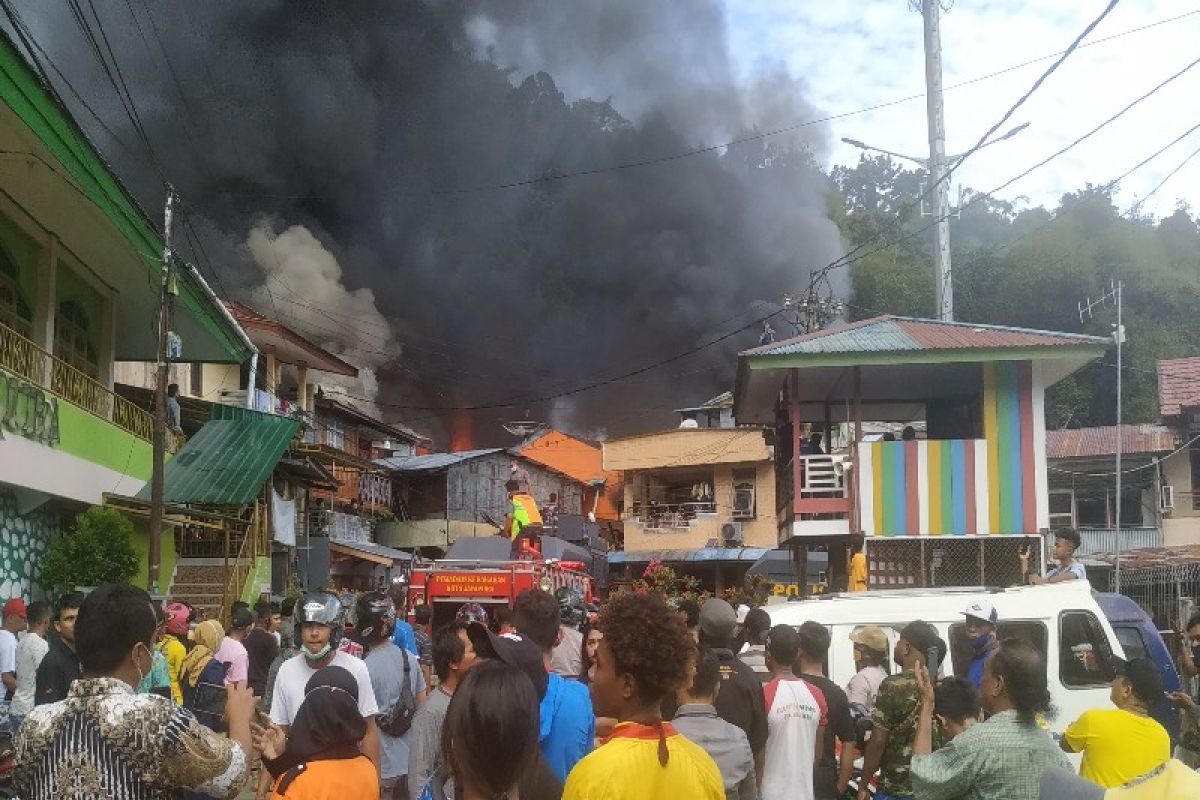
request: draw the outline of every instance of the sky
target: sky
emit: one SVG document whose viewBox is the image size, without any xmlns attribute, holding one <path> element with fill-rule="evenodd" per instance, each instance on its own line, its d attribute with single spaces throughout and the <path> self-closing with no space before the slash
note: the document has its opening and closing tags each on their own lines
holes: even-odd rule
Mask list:
<svg viewBox="0 0 1200 800">
<path fill-rule="evenodd" d="M 839 141 L 843 136 L 907 155 L 928 156 L 922 18 L 903 0 L 836 0 L 832 2 L 797 2 L 793 0 L 725 0 L 731 49 L 740 69 L 748 71 L 765 62 L 781 62 L 807 85 L 808 99 L 826 115 L 842 114 L 915 95 L 920 97 L 893 106 L 832 121 L 828 164 L 854 164 L 862 151 Z M 1077 50 L 1016 113 L 1007 127 L 1026 122 L 1031 126 L 1015 137 L 974 154 L 956 173 L 953 200 L 960 184 L 977 191 L 990 191 L 1067 144 L 1194 60 L 1200 36 L 1200 12 L 1174 21 Z M 1052 62 L 1053 58 L 960 88 L 948 87 L 1039 57 L 1063 51 L 1106 4 L 1098 0 L 958 0 L 941 19 L 948 154 L 960 153 L 972 147 Z M 1089 183 L 1106 184 L 1197 123 L 1195 98 L 1200 96 L 1199 65 L 1084 142 L 999 194 L 1008 199 L 1028 198 L 1027 205 L 1055 205 L 1060 195 Z M 1200 3 L 1177 0 L 1122 0 L 1083 44 L 1199 10 Z M 1200 146 L 1199 129 L 1121 183 L 1117 201 L 1126 209 L 1143 197 Z M 1142 205 L 1142 213 L 1169 216 L 1180 198 L 1200 209 L 1200 159 L 1197 155 Z"/>
</svg>

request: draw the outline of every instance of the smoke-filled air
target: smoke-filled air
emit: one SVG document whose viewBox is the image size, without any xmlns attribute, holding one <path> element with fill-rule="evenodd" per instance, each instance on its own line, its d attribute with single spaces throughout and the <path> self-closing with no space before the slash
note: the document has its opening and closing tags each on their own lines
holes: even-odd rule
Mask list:
<svg viewBox="0 0 1200 800">
<path fill-rule="evenodd" d="M 671 423 L 670 409 L 701 402 L 732 385 L 733 352 L 755 345 L 757 328 L 645 374 L 583 392 L 537 401 L 682 353 L 778 309 L 783 294 L 807 287 L 810 272 L 841 254 L 838 231 L 826 214 L 826 128 L 814 124 L 783 135 L 754 136 L 821 116 L 805 99 L 805 86 L 778 63 L 764 62 L 747 75 L 730 56 L 723 5 L 716 0 L 668 4 L 641 0 L 472 2 L 468 0 L 382 0 L 348 3 L 260 0 L 151 3 L 95 4 L 152 150 L 141 141 L 68 5 L 22 3 L 24 21 L 103 124 L 64 86 L 57 87 L 69 107 L 155 220 L 162 204 L 162 174 L 169 174 L 185 204 L 179 246 L 230 296 L 283 321 L 362 368 L 360 380 L 340 387 L 346 398 L 449 442 L 451 419 L 469 427 L 469 444 L 510 444 L 497 421 L 519 417 L 551 421 L 581 435 L 618 434 Z M 745 142 L 681 158 L 671 156 L 740 139 Z M 489 407 L 452 415 L 448 407 Z"/>
</svg>

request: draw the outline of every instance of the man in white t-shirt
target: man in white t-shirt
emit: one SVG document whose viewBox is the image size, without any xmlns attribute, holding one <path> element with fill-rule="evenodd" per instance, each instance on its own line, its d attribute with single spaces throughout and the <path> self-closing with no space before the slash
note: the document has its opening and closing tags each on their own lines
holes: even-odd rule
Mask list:
<svg viewBox="0 0 1200 800">
<path fill-rule="evenodd" d="M 0 629 L 0 692 L 0 728 L 7 728 L 9 724 L 9 704 L 17 688 L 16 666 L 17 634 L 26 629 L 27 610 L 24 601 L 20 598 L 14 598 L 7 601 L 3 607 Z"/>
<path fill-rule="evenodd" d="M 819 688 L 795 675 L 793 667 L 799 653 L 800 639 L 798 632 L 788 625 L 776 625 L 768 632 L 766 643 L 766 662 L 772 677 L 764 686 L 768 732 L 761 783 L 761 800 L 814 800 L 813 768 L 821 755 L 819 744 L 823 742 L 828 715 L 826 701 Z"/>
<path fill-rule="evenodd" d="M 10 706 L 10 717 L 12 721 L 12 727 L 14 734 L 24 717 L 32 711 L 35 705 L 37 667 L 50 649 L 45 637 L 50 621 L 51 609 L 48 603 L 39 601 L 29 604 L 27 615 L 28 630 L 18 641 L 16 657 L 17 687 Z"/>
<path fill-rule="evenodd" d="M 366 733 L 360 745 L 363 753 L 369 757 L 378 771 L 380 767 L 380 744 L 375 719 L 378 709 L 369 673 L 364 661 L 339 650 L 339 641 L 343 635 L 343 607 L 336 595 L 328 592 L 309 592 L 296 609 L 296 638 L 301 652 L 281 664 L 274 682 L 270 711 L 271 720 L 286 730 L 292 723 L 304 699 L 306 683 L 318 670 L 331 665 L 343 667 L 353 675 L 358 685 L 358 703 L 360 712 L 366 721 Z M 262 771 L 257 798 L 269 797 L 270 773 Z"/>
</svg>

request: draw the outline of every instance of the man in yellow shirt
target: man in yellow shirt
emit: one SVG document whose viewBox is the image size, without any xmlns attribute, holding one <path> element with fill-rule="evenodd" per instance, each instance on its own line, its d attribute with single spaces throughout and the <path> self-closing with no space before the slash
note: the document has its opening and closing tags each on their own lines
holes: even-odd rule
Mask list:
<svg viewBox="0 0 1200 800">
<path fill-rule="evenodd" d="M 725 800 L 723 780 L 715 762 L 701 747 L 684 737 L 660 717 L 663 698 L 677 691 L 688 679 L 696 648 L 682 621 L 657 594 L 617 594 L 605 605 L 598 625 L 603 634 L 590 675 L 589 687 L 596 716 L 617 718 L 618 724 L 598 748 L 578 762 L 568 777 L 561 800 Z"/>
<path fill-rule="evenodd" d="M 1112 663 L 1115 675 L 1110 696 L 1116 708 L 1112 710 L 1094 710 L 1086 712 L 1064 731 L 1061 742 L 1062 750 L 1072 753 L 1083 752 L 1080 776 L 1106 788 L 1118 787 L 1150 772 L 1170 760 L 1171 750 L 1169 735 L 1162 725 L 1149 716 L 1149 709 L 1163 694 L 1163 681 L 1156 665 L 1150 659 L 1140 658 L 1129 661 L 1114 657 Z"/>
</svg>

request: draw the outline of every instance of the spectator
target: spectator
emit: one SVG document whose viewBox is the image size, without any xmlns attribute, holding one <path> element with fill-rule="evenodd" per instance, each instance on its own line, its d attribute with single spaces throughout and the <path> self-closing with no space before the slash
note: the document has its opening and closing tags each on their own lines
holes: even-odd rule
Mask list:
<svg viewBox="0 0 1200 800">
<path fill-rule="evenodd" d="M 619 720 L 607 741 L 578 763 L 569 776 L 562 800 L 721 800 L 725 797 L 723 780 L 717 766 L 704 750 L 678 733 L 670 723 L 662 721 L 661 710 L 665 695 L 677 692 L 688 679 L 689 666 L 696 650 L 680 616 L 672 612 L 658 595 L 626 593 L 610 598 L 600 614 L 599 626 L 604 635 L 599 644 L 590 689 L 595 713 Z"/>
<path fill-rule="evenodd" d="M 287 733 L 297 714 L 304 699 L 306 686 L 316 672 L 328 666 L 341 666 L 357 680 L 357 701 L 360 714 L 365 723 L 361 749 L 379 769 L 380 747 L 375 719 L 378 709 L 368 670 L 363 660 L 347 654 L 339 649 L 340 641 L 344 634 L 344 609 L 338 597 L 327 591 L 309 592 L 304 598 L 297 612 L 300 652 L 280 665 L 274 685 L 270 711 L 271 720 Z M 260 776 L 259 795 L 265 796 L 269 775 Z"/>
<path fill-rule="evenodd" d="M 984 663 L 998 649 L 997 633 L 998 613 L 990 601 L 973 601 L 962 613 L 965 617 L 965 630 L 971 652 L 971 660 L 968 672 L 968 679 L 978 691 L 981 685 Z"/>
<path fill-rule="evenodd" d="M 771 626 L 771 620 L 767 610 L 760 608 L 753 608 L 747 613 L 743 623 L 746 642 L 738 655 L 739 659 L 759 675 L 764 682 L 770 679 L 770 674 L 765 661 L 765 637 Z"/>
<path fill-rule="evenodd" d="M 217 732 L 224 732 L 225 726 L 222 720 L 223 705 L 221 699 L 225 693 L 226 679 L 230 664 L 219 660 L 215 656 L 224 638 L 224 631 L 218 620 L 206 620 L 198 624 L 194 632 L 194 645 L 188 653 L 180 670 L 180 681 L 184 707 L 191 711 L 202 724 Z"/>
<path fill-rule="evenodd" d="M 71 683 L 82 676 L 79 660 L 75 650 L 75 622 L 84 598 L 80 592 L 70 592 L 57 599 L 54 623 L 57 635 L 50 643 L 48 652 L 37 669 L 35 705 L 58 702 L 66 699 Z"/>
<path fill-rule="evenodd" d="M 934 713 L 942 743 L 948 743 L 980 720 L 980 703 L 977 689 L 969 680 L 956 677 L 948 677 L 942 679 L 934 688 Z"/>
<path fill-rule="evenodd" d="M 814 767 L 821 760 L 824 738 L 828 725 L 828 705 L 819 688 L 795 675 L 792 667 L 799 655 L 800 635 L 789 625 L 776 625 L 769 632 L 767 638 L 767 663 L 773 678 L 765 687 L 768 732 L 761 783 L 762 800 L 814 800 Z"/>
<path fill-rule="evenodd" d="M 167 427 L 172 431 L 178 434 L 182 434 L 181 421 L 181 407 L 178 398 L 179 386 L 175 383 L 170 383 L 167 388 L 167 392 L 165 400 L 166 422 Z"/>
<path fill-rule="evenodd" d="M 1059 565 L 1050 569 L 1044 578 L 1036 574 L 1031 574 L 1029 562 L 1031 553 L 1029 545 L 1023 545 L 1018 552 L 1023 576 L 1029 584 L 1038 585 L 1046 583 L 1055 583 L 1073 580 L 1087 580 L 1085 566 L 1074 559 L 1074 554 L 1081 544 L 1081 538 L 1076 530 L 1069 528 L 1055 530 L 1055 540 L 1053 556 Z"/>
<path fill-rule="evenodd" d="M 232 612 L 230 627 L 215 654 L 217 660 L 229 665 L 225 680 L 227 684 L 234 684 L 247 687 L 249 674 L 249 654 L 243 643 L 254 624 L 254 616 L 248 607 L 239 607 Z"/>
<path fill-rule="evenodd" d="M 851 777 L 855 759 L 857 734 L 846 693 L 825 675 L 824 671 L 831 642 L 829 630 L 823 625 L 808 620 L 799 627 L 799 654 L 795 669 L 798 676 L 821 692 L 825 700 L 828 721 L 823 739 L 819 740 L 820 753 L 813 774 L 813 789 L 816 800 L 836 800 L 844 795 Z M 841 768 L 839 772 L 836 744 L 841 741 Z"/>
<path fill-rule="evenodd" d="M 684 620 L 687 628 L 694 641 L 699 641 L 700 635 L 700 617 L 701 607 L 696 601 L 687 598 L 683 598 L 678 600 L 676 607 L 678 612 Z"/>
<path fill-rule="evenodd" d="M 583 619 L 584 607 L 582 594 L 578 590 L 567 587 L 559 587 L 554 594 L 559 611 L 558 634 L 553 650 L 551 665 L 551 671 L 563 677 L 573 679 L 578 678 L 582 671 L 582 648 L 583 636 L 579 629 Z"/>
<path fill-rule="evenodd" d="M 498 634 L 515 633 L 515 629 L 512 624 L 512 614 L 511 609 L 506 606 L 501 606 L 494 609 L 492 617 L 492 627 Z M 486 611 L 485 616 L 483 620 L 484 624 L 488 624 L 486 620 Z M 463 614 L 461 609 L 459 615 Z M 465 621 L 460 618 L 459 621 Z"/>
<path fill-rule="evenodd" d="M 988 721 L 970 726 L 938 750 L 933 749 L 933 719 L 936 697 L 931 677 L 932 670 L 921 663 L 915 667 L 920 701 L 918 726 L 910 768 L 911 785 L 920 800 L 957 800 L 962 797 L 983 800 L 1038 800 L 1042 774 L 1053 766 L 1069 767 L 1069 763 L 1049 734 L 1040 728 L 1036 718 L 1050 709 L 1045 660 L 1035 646 L 1017 639 L 1005 639 L 985 666 L 982 693 L 984 708 L 990 715 Z"/>
<path fill-rule="evenodd" d="M 283 599 L 280 608 L 280 620 L 274 632 L 281 650 L 295 648 L 294 625 L 294 610 L 297 600 L 296 596 L 288 596 Z"/>
<path fill-rule="evenodd" d="M 419 658 L 419 654 L 413 626 L 404 619 L 407 606 L 406 597 L 403 591 L 394 591 L 392 595 L 395 609 L 395 629 L 393 635 L 393 643 L 415 656 Z"/>
<path fill-rule="evenodd" d="M 418 800 L 428 784 L 432 800 L 445 800 L 453 795 L 452 786 L 448 787 L 449 773 L 443 766 L 441 750 L 441 734 L 450 700 L 467 671 L 476 663 L 475 651 L 463 625 L 453 624 L 439 629 L 433 636 L 433 652 L 434 668 L 439 681 L 438 686 L 414 717 L 411 729 L 408 791 L 410 800 Z"/>
<path fill-rule="evenodd" d="M 165 633 L 158 646 L 167 658 L 171 687 L 172 698 L 176 704 L 183 704 L 182 690 L 179 680 L 180 670 L 188 651 L 187 643 L 190 630 L 191 609 L 185 604 L 177 601 L 167 605 L 165 610 L 166 616 Z"/>
<path fill-rule="evenodd" d="M 912 425 L 907 425 L 902 429 L 901 438 L 904 441 L 915 441 L 917 438 L 917 434 L 915 429 Z"/>
<path fill-rule="evenodd" d="M 157 694 L 169 700 L 172 700 L 169 665 L 160 645 L 165 634 L 165 628 L 166 616 L 160 602 L 154 601 L 153 606 L 156 619 L 156 626 L 154 639 L 153 658 L 151 670 L 144 676 L 136 689 L 137 694 Z M 222 707 L 224 698 L 222 696 Z"/>
<path fill-rule="evenodd" d="M 254 606 L 255 621 L 253 629 L 247 634 L 243 643 L 248 657 L 248 684 L 258 698 L 264 696 L 271 665 L 279 653 L 280 648 L 273 629 L 278 612 L 271 603 L 261 601 Z"/>
<path fill-rule="evenodd" d="M 9 701 L 17 687 L 16 659 L 18 643 L 17 635 L 27 628 L 27 611 L 24 601 L 20 598 L 13 598 L 4 603 L 0 628 L 0 681 L 3 687 L 3 693 L 0 697 L 0 724 L 8 725 L 9 721 Z"/>
<path fill-rule="evenodd" d="M 360 711 L 360 683 L 342 666 L 327 666 L 313 673 L 303 688 L 303 700 L 287 733 L 273 723 L 255 730 L 255 738 L 262 750 L 264 770 L 273 784 L 272 798 L 343 798 L 347 800 L 366 800 L 378 797 L 379 777 L 373 762 L 360 749 L 360 742 L 365 738 L 367 725 Z"/>
<path fill-rule="evenodd" d="M 51 612 L 49 604 L 39 601 L 29 604 L 27 611 L 28 630 L 19 640 L 16 651 L 16 670 L 17 686 L 10 705 L 10 729 L 14 733 L 18 730 L 23 719 L 35 707 L 36 681 L 37 671 L 49 648 L 46 638 Z"/>
<path fill-rule="evenodd" d="M 730 647 L 736 625 L 736 614 L 731 606 L 724 600 L 713 598 L 706 601 L 699 615 L 699 624 L 701 645 L 713 649 L 721 668 L 721 689 L 716 698 L 715 706 L 721 718 L 738 726 L 746 733 L 756 760 L 756 771 L 761 777 L 763 752 L 767 739 L 767 726 L 763 684 L 758 674 L 736 657 Z"/>
<path fill-rule="evenodd" d="M 826 455 L 825 451 L 823 447 L 823 434 L 819 432 L 813 432 L 808 439 L 807 455 Z"/>
<path fill-rule="evenodd" d="M 418 661 L 427 687 L 432 688 L 432 668 L 433 664 L 432 655 L 432 641 L 429 628 L 432 617 L 432 608 L 427 604 L 420 604 L 414 608 L 414 636 L 417 648 Z"/>
<path fill-rule="evenodd" d="M 1155 663 L 1149 658 L 1123 659 L 1114 656 L 1111 660 L 1114 674 L 1110 697 L 1115 709 L 1097 709 L 1086 711 L 1062 733 L 1061 745 L 1063 750 L 1072 753 L 1083 752 L 1080 776 L 1106 788 L 1117 787 L 1146 773 L 1167 761 L 1172 753 L 1168 732 L 1149 715 L 1149 710 L 1163 695 L 1164 690 L 1162 677 Z"/>
<path fill-rule="evenodd" d="M 385 591 L 363 593 L 357 600 L 357 634 L 367 652 L 365 661 L 379 710 L 378 723 L 382 767 L 380 775 L 380 799 L 385 800 L 407 798 L 407 779 L 409 772 L 409 727 L 418 707 L 425 702 L 427 687 L 415 656 L 394 644 L 390 639 L 395 618 L 395 606 Z"/>
<path fill-rule="evenodd" d="M 849 637 L 853 644 L 854 660 L 858 672 L 849 680 L 846 691 L 848 700 L 852 706 L 857 706 L 866 715 L 871 714 L 875 707 L 880 686 L 888 676 L 887 669 L 889 646 L 887 636 L 878 625 L 865 625 L 852 632 Z"/>
<path fill-rule="evenodd" d="M 470 669 L 448 708 L 442 736 L 442 748 L 462 800 L 492 800 L 496 798 L 527 797 L 526 792 L 518 792 L 518 786 L 526 782 L 536 766 L 538 759 L 536 713 L 538 702 L 533 687 L 520 670 L 500 661 L 489 661 Z"/>
<path fill-rule="evenodd" d="M 580 681 L 586 685 L 590 682 L 590 672 L 595 663 L 595 655 L 603 634 L 596 626 L 590 624 L 584 637 Z"/>
<path fill-rule="evenodd" d="M 152 644 L 156 623 L 149 595 L 144 590 L 121 584 L 101 586 L 87 596 L 80 610 L 75 640 L 85 676 L 71 684 L 67 701 L 38 706 L 27 717 L 16 743 L 15 789 L 24 800 L 48 800 L 75 796 L 134 797 L 169 797 L 186 790 L 222 797 L 236 794 L 247 774 L 252 748 L 249 724 L 254 702 L 250 691 L 236 687 L 227 688 L 228 738 L 216 734 L 199 724 L 192 714 L 160 696 L 134 694 L 132 688 L 152 665 Z"/>
<path fill-rule="evenodd" d="M 866 557 L 863 551 L 864 541 L 862 536 L 856 535 L 851 537 L 850 545 L 851 553 L 849 564 L 848 587 L 848 592 L 862 592 L 868 590 L 868 566 Z"/>
<path fill-rule="evenodd" d="M 716 764 L 722 776 L 726 800 L 757 800 L 758 794 L 753 755 L 744 731 L 719 717 L 713 704 L 719 690 L 720 666 L 716 656 L 709 649 L 701 649 L 697 655 L 691 683 L 680 691 L 680 706 L 671 723 L 678 732 L 704 749 Z"/>
<path fill-rule="evenodd" d="M 864 758 L 863 779 L 859 789 L 858 800 L 869 800 L 868 782 L 878 770 L 880 777 L 875 800 L 889 800 L 913 797 L 910 767 L 920 708 L 921 698 L 916 678 L 916 669 L 925 665 L 926 653 L 937 650 L 937 664 L 928 665 L 931 674 L 936 674 L 946 653 L 946 647 L 931 624 L 918 620 L 905 626 L 895 647 L 895 659 L 903 672 L 888 677 L 881 683 L 872 717 L 873 727 Z"/>
<path fill-rule="evenodd" d="M 561 601 L 547 592 L 535 589 L 522 592 L 514 601 L 513 620 L 517 633 L 529 639 L 540 649 L 547 675 L 547 686 L 539 707 L 540 722 L 539 745 L 548 765 L 563 782 L 575 764 L 592 750 L 595 734 L 595 718 L 587 688 L 582 684 L 564 678 L 551 670 L 556 644 L 561 643 L 563 629 L 560 625 Z"/>
</svg>

